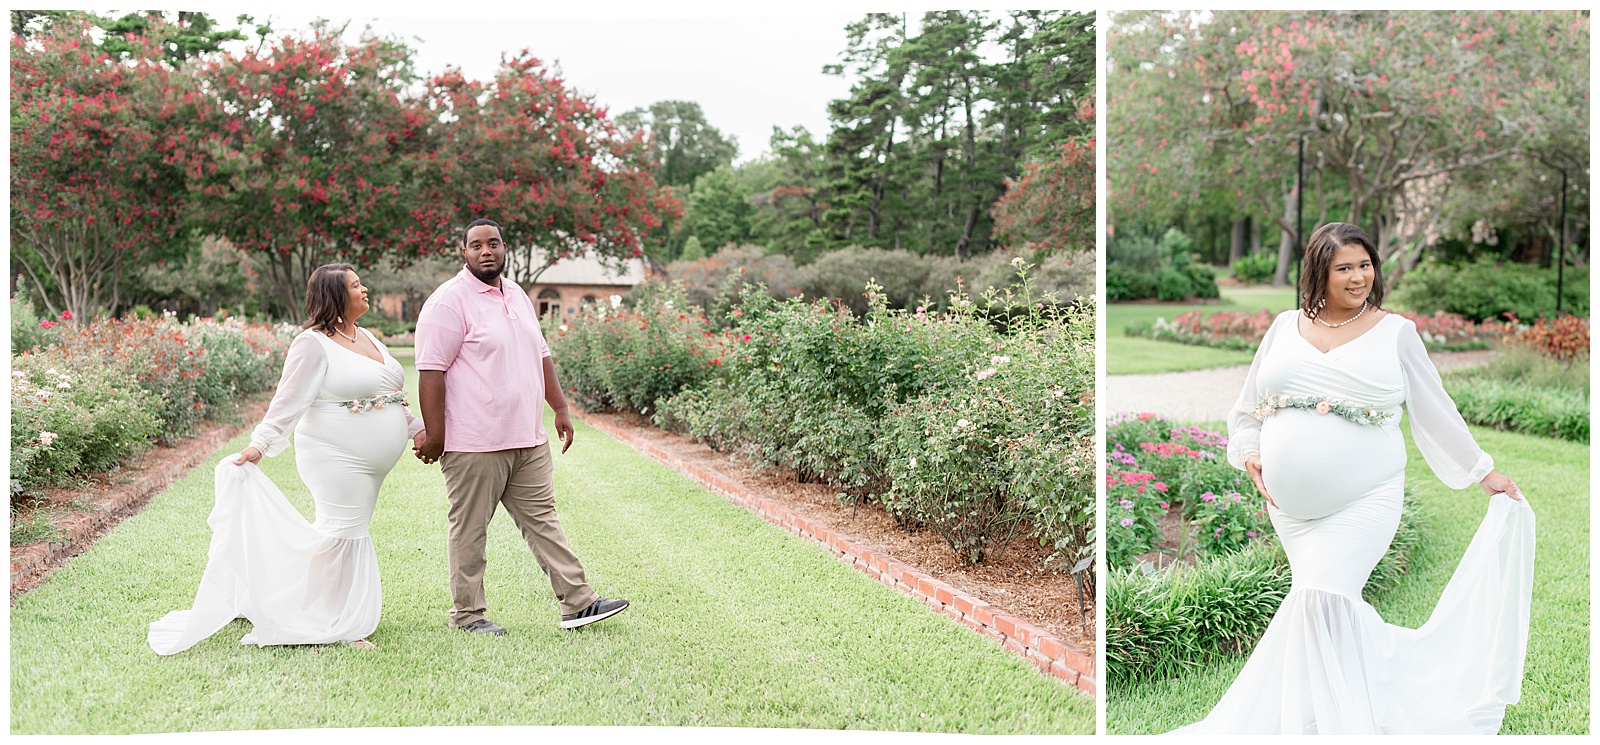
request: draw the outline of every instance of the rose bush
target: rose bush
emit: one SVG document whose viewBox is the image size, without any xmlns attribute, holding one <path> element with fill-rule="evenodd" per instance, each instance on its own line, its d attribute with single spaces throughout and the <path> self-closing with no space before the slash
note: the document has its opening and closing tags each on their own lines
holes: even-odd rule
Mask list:
<svg viewBox="0 0 1600 745">
<path fill-rule="evenodd" d="M 1036 300 L 1025 260 L 1013 263 L 1019 281 L 981 298 L 952 294 L 945 309 L 893 309 L 879 287 L 867 284 L 865 313 L 858 316 L 843 302 L 776 298 L 760 287 L 732 289 L 724 314 L 728 330 L 714 374 L 675 380 L 676 392 L 656 397 L 653 422 L 759 465 L 788 468 L 803 482 L 830 484 L 844 501 L 877 500 L 906 527 L 934 529 L 965 561 L 978 562 L 1011 540 L 1030 534 L 1050 550 L 1048 561 L 1074 568 L 1093 553 L 1093 320 L 1090 310 Z M 620 406 L 622 394 L 606 399 L 608 366 L 598 329 L 577 334 L 575 327 L 552 335 L 564 382 L 600 405 Z M 611 348 L 628 348 L 647 365 L 662 367 L 665 357 L 650 343 L 653 322 L 615 323 Z M 637 295 L 637 314 L 655 313 L 657 292 Z M 990 307 L 1006 313 L 1006 334 L 996 330 Z M 673 303 L 689 322 L 696 316 Z"/>
</svg>

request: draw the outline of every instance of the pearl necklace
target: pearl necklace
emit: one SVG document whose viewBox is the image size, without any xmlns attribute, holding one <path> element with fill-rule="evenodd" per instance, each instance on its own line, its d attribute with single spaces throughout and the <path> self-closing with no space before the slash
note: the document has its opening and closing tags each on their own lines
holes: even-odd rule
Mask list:
<svg viewBox="0 0 1600 745">
<path fill-rule="evenodd" d="M 1359 312 L 1354 316 L 1342 322 L 1336 323 L 1329 323 L 1321 319 L 1317 316 L 1312 316 L 1314 320 L 1330 328 L 1338 328 L 1353 322 L 1361 317 L 1370 305 L 1365 300 Z"/>
<path fill-rule="evenodd" d="M 355 336 L 345 333 L 337 327 L 333 327 L 334 332 L 347 339 L 353 344 L 357 343 Z M 359 326 L 355 326 L 355 328 L 360 328 Z"/>
</svg>

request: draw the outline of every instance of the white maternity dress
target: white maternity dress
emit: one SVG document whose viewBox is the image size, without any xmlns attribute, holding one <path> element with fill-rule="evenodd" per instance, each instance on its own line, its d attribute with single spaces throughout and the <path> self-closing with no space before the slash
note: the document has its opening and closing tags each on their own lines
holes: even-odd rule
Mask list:
<svg viewBox="0 0 1600 745">
<path fill-rule="evenodd" d="M 276 456 L 289 446 L 288 433 L 295 433 L 296 465 L 315 502 L 315 522 L 309 523 L 255 464 L 233 465 L 237 455 L 225 456 L 215 469 L 215 506 L 207 521 L 213 532 L 207 565 L 191 610 L 174 611 L 149 626 L 148 643 L 159 655 L 175 654 L 214 634 L 235 618 L 246 618 L 254 626 L 240 643 L 261 645 L 316 644 L 363 639 L 377 628 L 382 603 L 377 556 L 367 529 L 382 482 L 404 451 L 407 439 L 423 427 L 399 402 L 358 410 L 340 404 L 399 392 L 404 384 L 404 369 L 369 332 L 362 331 L 382 353 L 383 363 L 338 345 L 321 332 L 306 330 L 290 346 L 280 382 L 266 416 L 251 438 L 266 456 Z"/>
<path fill-rule="evenodd" d="M 1534 546 L 1534 517 L 1527 503 L 1500 493 L 1490 496 L 1486 516 L 1426 624 L 1415 630 L 1387 624 L 1362 597 L 1362 588 L 1395 534 L 1401 514 L 1406 453 L 1398 422 L 1403 408 L 1419 450 L 1435 474 L 1452 489 L 1471 487 L 1493 469 L 1492 459 L 1477 446 L 1446 393 L 1412 321 L 1390 314 L 1356 339 L 1323 354 L 1298 331 L 1296 310 L 1278 316 L 1261 343 L 1239 401 L 1230 414 L 1229 461 L 1243 469 L 1245 454 L 1259 450 L 1265 487 L 1277 505 L 1267 509 L 1292 568 L 1291 590 L 1235 681 L 1205 720 L 1177 731 L 1196 734 L 1493 734 L 1499 731 L 1506 706 L 1519 699 L 1529 622 Z M 1267 395 L 1328 398 L 1394 415 L 1380 424 L 1358 424 L 1335 413 L 1282 407 L 1260 418 L 1257 404 Z"/>
</svg>

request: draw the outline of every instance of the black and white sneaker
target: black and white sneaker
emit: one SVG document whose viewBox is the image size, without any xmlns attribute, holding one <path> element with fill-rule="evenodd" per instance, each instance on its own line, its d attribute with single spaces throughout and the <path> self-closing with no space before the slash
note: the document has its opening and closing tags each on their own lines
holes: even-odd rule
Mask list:
<svg viewBox="0 0 1600 745">
<path fill-rule="evenodd" d="M 574 629 L 603 620 L 615 615 L 628 607 L 629 603 L 624 599 L 609 599 L 601 597 L 596 599 L 591 605 L 584 609 L 575 613 L 565 614 L 561 617 L 560 626 L 565 629 Z"/>
</svg>

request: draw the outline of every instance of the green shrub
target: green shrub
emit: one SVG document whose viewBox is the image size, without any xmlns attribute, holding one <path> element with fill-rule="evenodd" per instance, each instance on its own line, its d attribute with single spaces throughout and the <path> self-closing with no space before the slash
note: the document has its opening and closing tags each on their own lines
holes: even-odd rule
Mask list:
<svg viewBox="0 0 1600 745">
<path fill-rule="evenodd" d="M 11 300 L 11 333 L 12 355 L 39 349 L 49 348 L 57 343 L 61 321 L 55 320 L 42 320 L 33 306 L 25 285 L 19 281 L 17 292 Z"/>
<path fill-rule="evenodd" d="M 206 404 L 204 417 L 212 419 L 236 414 L 247 394 L 272 388 L 280 376 L 288 346 L 270 327 L 247 325 L 235 319 L 221 321 L 198 319 L 186 325 L 194 351 L 201 355 L 201 367 L 195 382 L 196 395 Z"/>
<path fill-rule="evenodd" d="M 958 269 L 952 258 L 924 257 L 902 249 L 867 248 L 852 246 L 822 254 L 804 269 L 801 287 L 805 296 L 814 299 L 837 298 L 844 302 L 859 316 L 868 312 L 868 302 L 863 290 L 866 283 L 871 281 L 880 286 L 888 308 L 911 309 L 923 304 L 941 308 L 946 295 L 955 289 L 955 275 Z"/>
<path fill-rule="evenodd" d="M 1508 312 L 1524 320 L 1555 313 L 1556 270 L 1528 264 L 1498 262 L 1483 259 L 1473 263 L 1453 264 L 1428 260 L 1401 276 L 1394 297 L 1395 303 L 1421 313 L 1441 311 L 1460 314 L 1473 321 L 1498 319 Z M 1587 270 L 1570 268 L 1565 273 L 1563 310 L 1581 316 L 1589 315 L 1589 283 Z"/>
<path fill-rule="evenodd" d="M 1167 230 L 1158 240 L 1150 235 L 1136 232 L 1118 236 L 1113 240 L 1108 253 L 1107 276 L 1107 296 L 1113 300 L 1130 300 L 1154 297 L 1166 301 L 1180 301 L 1191 297 L 1214 298 L 1221 296 L 1216 284 L 1214 272 L 1191 253 L 1192 240 L 1176 228 Z"/>
<path fill-rule="evenodd" d="M 1262 284 L 1270 282 L 1274 278 L 1278 262 L 1276 254 L 1264 251 L 1253 254 L 1248 254 L 1233 262 L 1231 269 L 1234 278 L 1243 283 L 1250 284 Z"/>
<path fill-rule="evenodd" d="M 666 268 L 671 284 L 681 284 L 685 305 L 679 307 L 681 311 L 691 306 L 700 307 L 715 324 L 722 320 L 715 302 L 719 294 L 737 296 L 746 287 L 764 286 L 766 292 L 777 298 L 800 296 L 804 274 L 787 254 L 767 253 L 762 247 L 749 245 L 741 246 L 727 245 L 709 257 L 671 262 Z M 627 305 L 637 305 L 649 295 L 662 292 L 665 286 L 660 282 L 646 282 L 630 291 L 623 299 Z"/>
<path fill-rule="evenodd" d="M 11 478 L 24 489 L 63 484 L 81 473 L 107 470 L 145 449 L 162 428 L 159 416 L 165 404 L 159 397 L 141 389 L 130 374 L 103 364 L 95 364 L 54 351 L 18 355 L 12 361 L 11 428 Z"/>
<path fill-rule="evenodd" d="M 1235 491 L 1212 492 L 1207 491 L 1200 494 L 1192 506 L 1193 524 L 1196 529 L 1197 548 L 1203 556 L 1234 552 L 1252 544 L 1261 542 L 1273 532 L 1264 501 L 1252 494 L 1250 499 Z"/>
<path fill-rule="evenodd" d="M 975 363 L 971 381 L 949 389 L 931 391 L 890 413 L 880 443 L 892 488 L 882 497 L 885 506 L 908 522 L 932 527 L 967 563 L 976 563 L 1042 510 L 1053 518 L 1034 525 L 1054 534 L 1055 547 L 1069 551 L 1059 558 L 1078 560 L 1093 546 L 1087 539 L 1093 489 L 1092 399 L 1083 395 L 1092 389 L 1092 345 L 1087 342 L 1089 319 L 1087 312 L 1068 320 L 1035 308 L 1032 330 L 1001 339 L 995 353 Z"/>
<path fill-rule="evenodd" d="M 574 390 L 590 408 L 626 409 L 649 415 L 662 401 L 718 375 L 730 359 L 735 337 L 729 332 L 717 330 L 697 309 L 689 308 L 680 285 L 651 294 L 636 307 L 612 308 L 605 304 L 585 305 L 575 317 L 557 327 L 549 338 L 563 384 Z"/>
<path fill-rule="evenodd" d="M 776 300 L 764 293 L 745 293 L 730 317 L 739 340 L 722 377 L 663 400 L 654 420 L 664 428 L 686 432 L 716 449 L 736 453 L 756 464 L 791 468 L 802 481 L 830 483 L 845 501 L 879 499 L 903 524 L 933 528 L 968 562 L 979 561 L 1014 537 L 1031 531 L 1051 551 L 1049 560 L 1071 567 L 1093 553 L 1093 318 L 1089 309 L 1024 302 L 1036 292 L 1023 261 L 1020 284 L 977 300 L 957 295 L 946 312 L 892 310 L 876 285 L 867 285 L 867 311 L 860 319 L 842 305 L 821 300 Z M 1027 308 L 1008 318 L 1009 334 L 994 331 L 988 309 Z"/>
<path fill-rule="evenodd" d="M 1155 275 L 1142 273 L 1131 268 L 1113 265 L 1107 267 L 1107 299 L 1114 301 L 1124 301 L 1155 297 L 1157 293 L 1157 283 Z"/>
</svg>

